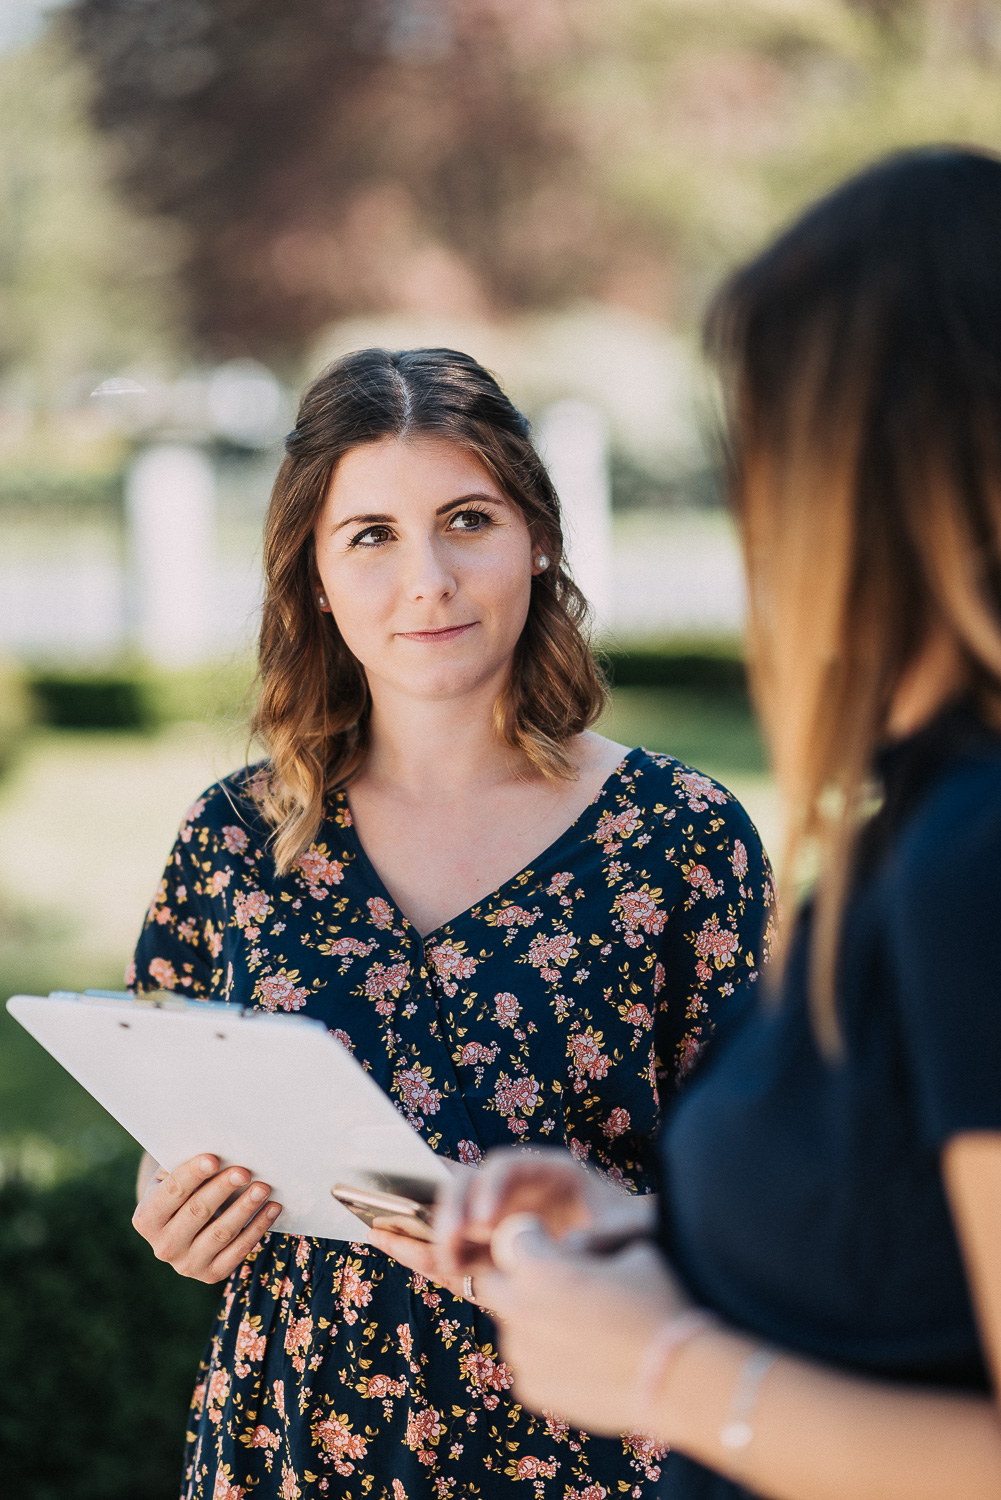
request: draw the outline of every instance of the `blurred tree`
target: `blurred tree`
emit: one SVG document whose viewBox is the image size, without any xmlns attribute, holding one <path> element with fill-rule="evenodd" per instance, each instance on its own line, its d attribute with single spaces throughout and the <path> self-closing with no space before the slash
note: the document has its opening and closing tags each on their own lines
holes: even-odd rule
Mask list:
<svg viewBox="0 0 1001 1500">
<path fill-rule="evenodd" d="M 171 350 L 171 299 L 177 232 L 171 224 L 150 225 L 122 206 L 112 185 L 113 168 L 108 145 L 98 137 L 88 118 L 88 79 L 85 69 L 55 32 L 35 44 L 0 56 L 0 445 L 17 439 L 18 422 L 29 424 L 34 408 L 56 409 L 73 399 L 67 387 L 89 370 L 101 371 Z"/>
<path fill-rule="evenodd" d="M 555 9 L 546 47 L 536 5 L 484 0 L 302 0 L 291 6 L 256 0 L 78 0 L 69 19 L 96 81 L 95 118 L 122 147 L 122 181 L 135 204 L 182 224 L 189 248 L 184 267 L 196 334 L 213 351 L 271 356 L 299 348 L 324 323 L 346 313 L 416 305 L 463 313 L 553 304 L 591 285 L 610 243 L 578 141 L 544 98 L 543 74 L 564 29 Z M 526 16 L 540 45 L 524 46 Z"/>
</svg>

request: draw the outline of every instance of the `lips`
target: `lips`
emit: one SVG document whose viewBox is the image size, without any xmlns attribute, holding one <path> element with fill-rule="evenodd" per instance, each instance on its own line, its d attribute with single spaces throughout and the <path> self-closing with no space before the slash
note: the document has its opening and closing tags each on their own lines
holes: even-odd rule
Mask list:
<svg viewBox="0 0 1001 1500">
<path fill-rule="evenodd" d="M 472 629 L 477 622 L 473 621 L 461 625 L 424 630 L 397 633 L 400 638 L 429 644 L 444 643 L 454 640 Z"/>
</svg>

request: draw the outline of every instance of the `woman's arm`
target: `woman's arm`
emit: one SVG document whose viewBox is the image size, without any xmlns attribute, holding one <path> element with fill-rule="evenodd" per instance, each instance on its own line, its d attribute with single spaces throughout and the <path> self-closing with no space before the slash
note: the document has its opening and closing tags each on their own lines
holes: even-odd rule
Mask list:
<svg viewBox="0 0 1001 1500">
<path fill-rule="evenodd" d="M 483 1296 L 502 1317 L 502 1349 L 515 1371 L 515 1391 L 529 1406 L 551 1410 L 590 1430 L 613 1432 L 652 1427 L 656 1438 L 773 1500 L 997 1500 L 1001 1492 L 1001 1411 L 991 1399 L 853 1377 L 785 1353 L 766 1375 L 750 1419 L 754 1437 L 736 1459 L 720 1439 L 745 1362 L 761 1342 L 723 1326 L 702 1332 L 678 1350 L 657 1389 L 643 1402 L 635 1387 L 653 1328 L 685 1307 L 684 1295 L 652 1248 L 603 1259 L 565 1253 L 540 1233 L 518 1237 L 508 1272 L 482 1275 Z M 981 1323 L 983 1341 L 998 1371 L 1001 1334 L 1001 1135 L 959 1136 L 945 1150 L 943 1166 Z"/>
</svg>

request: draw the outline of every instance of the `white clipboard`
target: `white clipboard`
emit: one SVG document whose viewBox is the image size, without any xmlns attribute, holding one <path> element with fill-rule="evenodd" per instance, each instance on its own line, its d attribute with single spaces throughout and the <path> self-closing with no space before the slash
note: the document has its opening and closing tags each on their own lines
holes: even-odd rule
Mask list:
<svg viewBox="0 0 1001 1500">
<path fill-rule="evenodd" d="M 7 1002 L 7 1010 L 161 1164 L 170 1170 L 203 1151 L 218 1155 L 223 1166 L 239 1164 L 270 1185 L 273 1197 L 284 1205 L 274 1231 L 360 1242 L 370 1238 L 364 1223 L 330 1196 L 330 1188 L 339 1181 L 358 1187 L 380 1187 L 387 1178 L 434 1186 L 448 1182 L 450 1170 L 396 1109 L 389 1097 L 320 1021 L 303 1017 L 245 1012 L 224 1004 L 192 1001 L 169 994 L 139 1000 L 107 994 L 57 992 L 47 997 L 16 995 Z"/>
</svg>

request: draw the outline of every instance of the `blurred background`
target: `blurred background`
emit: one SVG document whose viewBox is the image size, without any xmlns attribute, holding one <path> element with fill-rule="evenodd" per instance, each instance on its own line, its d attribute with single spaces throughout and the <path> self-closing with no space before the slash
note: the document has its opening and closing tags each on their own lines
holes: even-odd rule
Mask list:
<svg viewBox="0 0 1001 1500">
<path fill-rule="evenodd" d="M 484 361 L 531 417 L 568 511 L 572 565 L 589 596 L 615 694 L 605 728 L 619 739 L 673 752 L 731 785 L 774 845 L 779 817 L 748 704 L 740 655 L 743 596 L 714 444 L 715 393 L 699 353 L 699 318 L 717 280 L 815 195 L 873 156 L 914 142 L 957 141 L 1001 148 L 1001 3 L 996 0 L 303 0 L 2 0 L 0 7 L 0 991 L 117 985 L 182 811 L 206 784 L 244 759 L 260 583 L 260 534 L 268 493 L 301 385 L 339 353 L 365 345 L 451 344 Z M 135 1147 L 5 1015 L 0 1018 L 0 1443 L 7 1485 L 25 1500 L 167 1500 L 176 1493 L 186 1397 L 216 1296 L 155 1264 L 128 1226 Z"/>
</svg>

